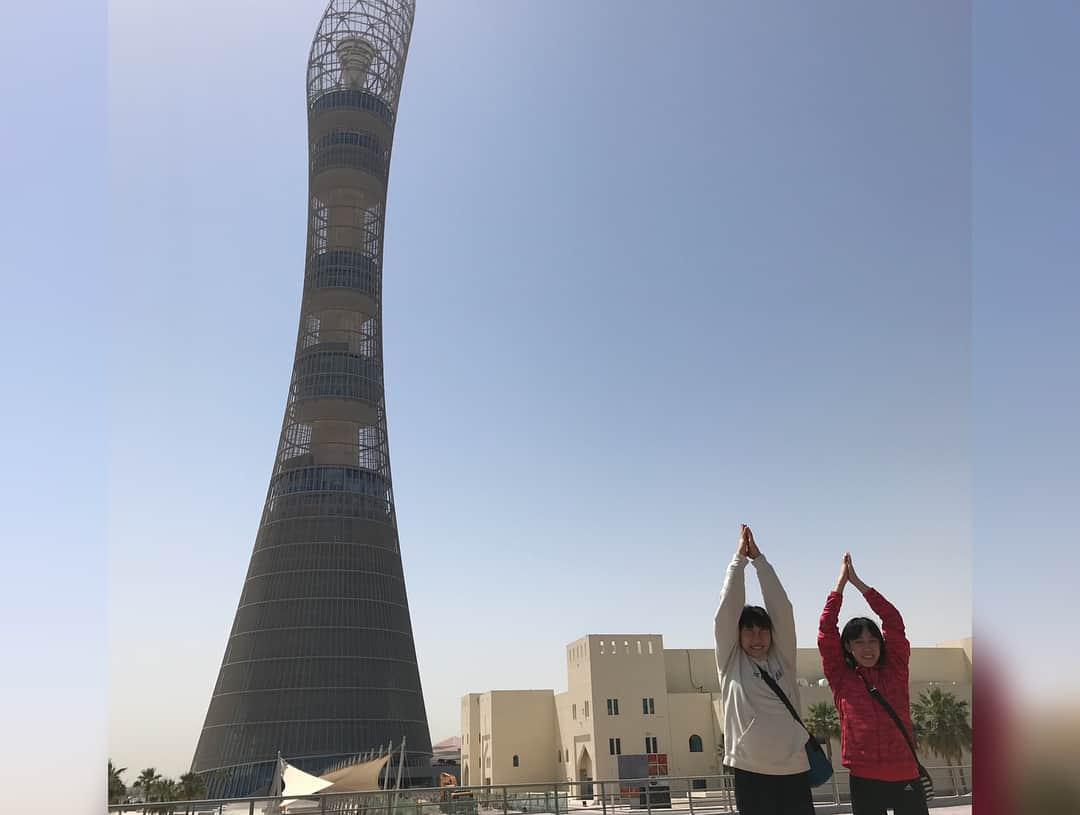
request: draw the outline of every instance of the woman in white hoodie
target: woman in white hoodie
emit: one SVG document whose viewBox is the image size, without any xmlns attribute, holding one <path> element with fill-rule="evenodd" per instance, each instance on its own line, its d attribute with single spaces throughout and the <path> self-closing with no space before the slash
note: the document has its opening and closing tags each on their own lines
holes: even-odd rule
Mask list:
<svg viewBox="0 0 1080 815">
<path fill-rule="evenodd" d="M 733 769 L 736 800 L 740 815 L 812 815 L 814 810 L 808 773 L 809 765 L 806 752 L 807 732 L 761 675 L 766 671 L 798 711 L 800 705 L 796 680 L 796 640 L 793 608 L 777 576 L 756 545 L 751 530 L 744 523 L 741 527 L 738 549 L 726 573 L 719 607 L 715 616 L 715 643 L 724 714 L 724 764 Z M 756 569 L 766 608 L 745 605 L 744 571 L 748 560 Z"/>
</svg>

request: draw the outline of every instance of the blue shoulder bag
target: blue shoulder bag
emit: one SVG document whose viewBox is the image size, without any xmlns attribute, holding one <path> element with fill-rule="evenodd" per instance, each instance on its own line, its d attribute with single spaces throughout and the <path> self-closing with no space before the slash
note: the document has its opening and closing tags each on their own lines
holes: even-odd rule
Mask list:
<svg viewBox="0 0 1080 815">
<path fill-rule="evenodd" d="M 784 692 L 766 670 L 757 669 L 760 676 L 785 705 L 798 723 L 807 731 L 808 737 L 805 748 L 809 763 L 809 780 L 811 787 L 817 787 L 826 783 L 833 775 L 833 770 L 830 760 L 818 741 L 808 730 Z"/>
</svg>

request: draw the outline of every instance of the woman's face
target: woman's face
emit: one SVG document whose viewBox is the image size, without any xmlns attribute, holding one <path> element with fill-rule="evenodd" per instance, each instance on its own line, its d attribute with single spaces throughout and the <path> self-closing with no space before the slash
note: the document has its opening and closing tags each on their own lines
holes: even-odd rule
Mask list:
<svg viewBox="0 0 1080 815">
<path fill-rule="evenodd" d="M 772 644 L 771 630 L 755 626 L 747 626 L 740 629 L 740 644 L 745 653 L 756 659 L 765 659 Z"/>
<path fill-rule="evenodd" d="M 865 629 L 859 636 L 845 643 L 845 648 L 853 657 L 857 665 L 864 667 L 873 667 L 877 665 L 881 652 L 881 645 L 878 639 Z"/>
</svg>

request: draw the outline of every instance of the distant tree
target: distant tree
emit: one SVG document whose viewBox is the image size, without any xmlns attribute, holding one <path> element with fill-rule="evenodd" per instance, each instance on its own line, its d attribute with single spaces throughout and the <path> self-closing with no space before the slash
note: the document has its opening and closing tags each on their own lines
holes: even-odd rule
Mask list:
<svg viewBox="0 0 1080 815">
<path fill-rule="evenodd" d="M 147 801 L 151 800 L 154 785 L 161 780 L 161 776 L 154 767 L 149 767 L 142 770 L 136 781 L 135 785 L 139 788 L 143 799 Z"/>
<path fill-rule="evenodd" d="M 175 780 L 167 777 L 160 777 L 150 785 L 150 793 L 146 800 L 155 804 L 148 807 L 146 811 L 160 815 L 170 815 L 176 811 L 175 803 L 179 798 L 179 786 Z"/>
<path fill-rule="evenodd" d="M 181 775 L 179 779 L 179 800 L 203 800 L 206 796 L 206 784 L 204 778 L 199 774 L 192 772 L 188 772 Z"/>
<path fill-rule="evenodd" d="M 178 800 L 179 794 L 179 787 L 176 781 L 170 778 L 165 777 L 156 782 L 153 786 L 153 800 L 160 802 L 168 802 Z"/>
<path fill-rule="evenodd" d="M 831 762 L 832 758 L 831 745 L 831 739 L 840 737 L 840 726 L 837 712 L 833 703 L 822 701 L 809 706 L 805 723 L 811 734 L 825 746 L 827 755 Z"/>
<path fill-rule="evenodd" d="M 920 694 L 919 698 L 911 707 L 911 717 L 917 743 L 945 760 L 950 767 L 961 764 L 964 750 L 970 750 L 972 742 L 972 731 L 968 718 L 968 702 L 959 699 L 953 694 L 935 687 Z M 967 784 L 962 768 L 959 769 L 961 786 L 967 790 Z"/>
<path fill-rule="evenodd" d="M 121 803 L 127 792 L 127 788 L 121 777 L 127 768 L 119 768 L 115 767 L 110 758 L 108 761 L 108 801 L 110 804 Z"/>
</svg>

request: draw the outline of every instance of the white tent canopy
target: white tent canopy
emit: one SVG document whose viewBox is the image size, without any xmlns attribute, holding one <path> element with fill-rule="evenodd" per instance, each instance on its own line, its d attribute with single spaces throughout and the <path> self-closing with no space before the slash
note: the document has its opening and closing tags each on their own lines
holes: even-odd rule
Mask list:
<svg viewBox="0 0 1080 815">
<path fill-rule="evenodd" d="M 282 760 L 283 770 L 282 768 L 283 793 L 290 795 L 311 795 L 332 786 L 334 782 L 305 772 Z"/>
<path fill-rule="evenodd" d="M 383 755 L 373 759 L 353 764 L 333 770 L 321 777 L 306 773 L 280 758 L 280 770 L 283 787 L 281 794 L 288 797 L 280 802 L 280 813 L 298 812 L 306 809 L 316 803 L 309 800 L 298 800 L 297 796 L 306 796 L 318 793 L 365 792 L 378 791 L 380 774 L 390 759 L 391 755 Z"/>
</svg>

